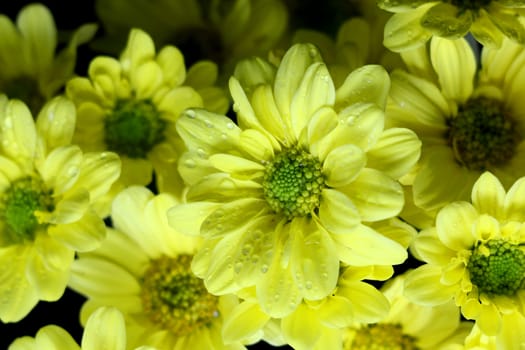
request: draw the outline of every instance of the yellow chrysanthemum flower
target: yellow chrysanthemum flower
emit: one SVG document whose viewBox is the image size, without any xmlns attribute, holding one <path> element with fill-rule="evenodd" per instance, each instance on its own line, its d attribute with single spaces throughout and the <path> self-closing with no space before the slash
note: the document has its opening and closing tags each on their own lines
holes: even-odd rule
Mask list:
<svg viewBox="0 0 525 350">
<path fill-rule="evenodd" d="M 257 300 L 255 287 L 238 292 L 244 301 L 238 305 L 226 319 L 224 323 L 223 335 L 226 341 L 233 341 L 254 336 L 259 332 L 264 331 L 263 340 L 276 344 L 275 337 L 268 333 L 268 323 L 274 321 L 279 322 L 282 341 L 279 345 L 287 343 L 297 350 L 308 349 L 340 349 L 342 344 L 342 333 L 345 328 L 357 323 L 369 323 L 381 321 L 387 314 L 389 309 L 388 300 L 374 287 L 366 282 L 372 280 L 384 281 L 392 276 L 394 272 L 392 266 L 377 266 L 349 267 L 341 266 L 336 286 L 332 292 L 323 299 L 315 300 L 303 300 L 292 313 L 280 319 L 272 319 L 265 312 Z M 409 225 L 397 219 L 390 219 L 371 224 L 375 230 L 399 243 L 405 248 L 409 246 L 416 234 L 415 230 Z"/>
<path fill-rule="evenodd" d="M 78 146 L 70 146 L 75 120 L 75 109 L 71 102 L 62 97 L 54 98 L 43 107 L 35 123 L 27 106 L 18 100 L 9 100 L 4 96 L 0 96 L 0 279 L 0 319 L 4 322 L 15 322 L 26 316 L 39 300 L 55 301 L 61 297 L 66 286 L 75 251 L 93 250 L 105 236 L 104 222 L 96 213 L 93 206 L 109 189 L 119 175 L 120 161 L 115 153 L 82 153 Z"/>
<path fill-rule="evenodd" d="M 463 37 L 470 32 L 476 40 L 486 46 L 499 46 L 505 37 L 509 38 L 521 44 L 525 44 L 525 1 L 488 0 L 377 0 L 378 6 L 383 9 L 394 13 L 384 28 L 384 45 L 394 51 L 402 51 L 409 50 L 422 45 L 434 36 L 442 37 L 448 39 L 457 39 Z"/>
<path fill-rule="evenodd" d="M 450 203 L 438 212 L 435 227 L 421 231 L 414 243 L 413 249 L 416 256 L 427 263 L 408 274 L 405 286 L 405 295 L 418 303 L 437 304 L 446 302 L 453 298 L 466 318 L 474 320 L 482 332 L 487 335 L 496 335 L 502 331 L 502 315 L 514 312 L 525 313 L 525 236 L 523 232 L 525 213 L 523 206 L 523 194 L 525 190 L 525 178 L 520 178 L 507 192 L 496 177 L 488 172 L 484 172 L 472 188 L 472 204 L 464 201 Z"/>
<path fill-rule="evenodd" d="M 400 349 L 398 350 L 451 350 L 464 344 L 465 338 L 472 329 L 472 322 L 460 322 L 460 315 L 459 310 L 452 300 L 441 305 L 435 306 L 425 306 L 414 304 L 403 296 L 403 286 L 406 275 L 398 275 L 397 277 L 389 281 L 381 288 L 381 292 L 385 295 L 390 305 L 389 314 L 377 323 L 356 325 L 343 330 L 342 335 L 343 350 L 367 350 L 371 349 L 386 350 Z M 325 347 L 315 347 L 316 350 L 328 349 Z"/>
<path fill-rule="evenodd" d="M 179 171 L 190 187 L 187 193 L 188 204 L 178 206 L 168 213 L 170 222 L 179 231 L 202 236 L 207 241 L 193 261 L 193 271 L 204 280 L 211 293 L 220 294 L 234 292 L 242 288 L 256 285 L 258 298 L 264 310 L 273 317 L 281 317 L 293 311 L 303 297 L 312 300 L 323 299 L 335 288 L 340 261 L 354 266 L 399 264 L 406 259 L 406 252 L 401 245 L 387 238 L 366 224 L 397 216 L 403 205 L 403 191 L 396 179 L 406 173 L 418 159 L 420 142 L 410 130 L 399 128 L 384 130 L 383 108 L 389 87 L 388 75 L 381 66 L 366 66 L 351 73 L 337 92 L 316 47 L 309 44 L 296 44 L 288 51 L 277 69 L 268 62 L 257 58 L 240 63 L 229 83 L 239 126 L 226 117 L 203 110 L 190 109 L 177 122 L 177 129 L 190 150 L 181 157 Z"/>
<path fill-rule="evenodd" d="M 150 184 L 154 170 L 159 191 L 171 191 L 179 196 L 182 189 L 182 183 L 176 173 L 176 160 L 184 148 L 175 129 L 175 122 L 183 110 L 189 107 L 204 107 L 217 112 L 223 112 L 227 110 L 229 102 L 225 92 L 211 85 L 217 77 L 217 67 L 211 62 L 199 62 L 186 73 L 183 55 L 175 46 L 165 46 L 157 55 L 151 37 L 141 30 L 133 29 L 130 33 L 128 43 L 119 60 L 103 56 L 96 57 L 89 65 L 89 78 L 79 77 L 71 79 L 67 84 L 67 94 L 76 104 L 78 116 L 74 141 L 86 150 L 109 150 L 118 153 L 122 160 L 122 172 L 120 183 L 125 186 L 134 184 L 141 185 Z"/>
<path fill-rule="evenodd" d="M 130 23 L 141 28 L 151 35 L 157 46 L 174 45 L 181 48 L 190 63 L 207 58 L 220 66 L 220 83 L 225 85 L 238 60 L 254 56 L 265 56 L 269 50 L 276 46 L 287 28 L 288 12 L 281 0 L 236 0 L 232 1 L 220 0 L 205 1 L 193 0 L 164 0 L 152 2 L 147 0 L 98 0 L 96 4 L 97 13 L 107 31 L 106 43 L 100 43 L 109 50 L 125 39 Z"/>
<path fill-rule="evenodd" d="M 346 77 L 354 70 L 366 64 L 380 64 L 389 71 L 395 68 L 404 66 L 399 54 L 393 52 L 387 49 L 382 45 L 383 27 L 389 17 L 387 13 L 379 10 L 376 6 L 369 6 L 373 2 L 367 1 L 363 6 L 367 10 L 364 15 L 346 20 L 339 28 L 334 41 L 329 35 L 310 29 L 301 29 L 296 31 L 292 38 L 292 43 L 313 43 L 318 47 L 328 67 L 336 88 L 342 85 Z"/>
<path fill-rule="evenodd" d="M 46 350 L 50 349 L 71 350 L 127 350 L 126 343 L 126 330 L 123 316 L 116 308 L 108 307 L 101 307 L 94 312 L 88 319 L 81 341 L 81 346 L 79 346 L 67 331 L 60 327 L 53 325 L 46 326 L 40 329 L 34 338 L 27 336 L 16 339 L 9 347 L 8 350 Z M 155 350 L 155 348 L 146 346 L 142 346 L 134 350 Z"/>
<path fill-rule="evenodd" d="M 476 80 L 477 71 L 475 57 L 466 40 L 460 39 L 453 41 L 434 37 L 430 44 L 429 63 L 427 80 L 403 71 L 395 71 L 391 74 L 392 86 L 386 111 L 387 125 L 411 128 L 422 140 L 421 158 L 411 180 L 414 202 L 416 206 L 434 212 L 451 201 L 468 199 L 473 184 L 482 172 L 489 171 L 495 174 L 505 186 L 509 186 L 519 177 L 525 175 L 525 118 L 522 98 L 520 93 L 525 87 L 525 70 L 524 59 L 512 60 L 524 48 L 507 40 L 499 49 L 484 49 L 481 61 L 483 79 Z M 426 71 L 422 65 L 418 71 Z M 412 65 L 413 59 L 406 63 Z M 430 72 L 435 74 L 434 80 Z"/>
<path fill-rule="evenodd" d="M 73 74 L 76 61 L 76 50 L 77 46 L 90 40 L 94 35 L 97 27 L 93 24 L 84 25 L 75 31 L 66 47 L 55 56 L 57 45 L 57 30 L 51 13 L 43 4 L 32 4 L 24 7 L 19 13 L 15 25 L 6 15 L 0 15 L 0 61 L 2 65 L 0 72 L 0 93 L 5 94 L 10 98 L 20 99 L 27 104 L 35 117 L 45 102 L 55 96 Z"/>
<path fill-rule="evenodd" d="M 108 229 L 107 238 L 99 248 L 92 252 L 84 253 L 73 263 L 70 287 L 87 297 L 88 301 L 82 306 L 81 317 L 84 321 L 94 309 L 104 305 L 115 306 L 123 312 L 128 329 L 128 344 L 132 346 L 145 345 L 154 346 L 161 350 L 184 349 L 245 349 L 241 341 L 227 346 L 223 343 L 221 335 L 222 320 L 237 303 L 237 298 L 233 296 L 216 296 L 209 294 L 201 280 L 190 271 L 191 260 L 201 242 L 198 238 L 181 235 L 167 224 L 166 211 L 178 203 L 174 197 L 166 193 L 154 196 L 147 188 L 132 186 L 119 193 L 113 203 L 111 217 L 114 229 Z"/>
</svg>

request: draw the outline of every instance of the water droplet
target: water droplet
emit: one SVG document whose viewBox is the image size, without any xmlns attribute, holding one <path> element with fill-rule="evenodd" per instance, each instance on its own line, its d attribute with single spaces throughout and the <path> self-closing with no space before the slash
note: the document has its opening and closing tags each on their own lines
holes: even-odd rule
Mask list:
<svg viewBox="0 0 525 350">
<path fill-rule="evenodd" d="M 279 295 L 278 293 L 274 295 L 274 300 L 277 301 L 280 299 L 280 293 Z"/>
<path fill-rule="evenodd" d="M 255 254 L 251 257 L 251 261 L 253 264 L 257 264 L 259 260 L 259 256 L 256 254 Z"/>
<path fill-rule="evenodd" d="M 72 178 L 78 175 L 79 171 L 79 169 L 80 168 L 72 166 L 74 167 L 70 167 L 67 171 L 67 176 L 68 176 Z"/>
<path fill-rule="evenodd" d="M 241 262 L 237 262 L 234 267 L 234 269 L 235 273 L 239 273 L 241 271 L 243 267 L 243 263 Z"/>
<path fill-rule="evenodd" d="M 306 281 L 305 284 L 305 288 L 308 289 L 312 289 L 312 285 L 313 286 L 311 281 Z"/>
<path fill-rule="evenodd" d="M 268 266 L 267 264 L 263 264 L 261 267 L 261 271 L 262 273 L 266 273 L 268 270 Z"/>
<path fill-rule="evenodd" d="M 221 137 L 224 141 L 225 140 L 228 138 L 227 134 L 223 133 L 222 132 Z"/>
<path fill-rule="evenodd" d="M 8 117 L 4 119 L 4 127 L 7 129 L 11 129 L 12 127 L 12 121 L 10 117 Z"/>
<path fill-rule="evenodd" d="M 195 119 L 196 115 L 195 111 L 190 109 L 189 109 L 185 111 L 185 115 L 190 118 L 193 119 Z"/>
<path fill-rule="evenodd" d="M 204 119 L 204 122 L 205 126 L 209 128 L 213 128 L 214 126 L 210 121 L 206 119 L 205 121 Z"/>
<path fill-rule="evenodd" d="M 107 152 L 103 152 L 101 153 L 100 154 L 100 159 L 105 160 L 107 158 L 108 154 Z"/>
<path fill-rule="evenodd" d="M 188 168 L 195 168 L 196 166 L 196 162 L 192 159 L 187 159 L 184 161 L 184 165 Z"/>
<path fill-rule="evenodd" d="M 207 154 L 204 149 L 200 148 L 198 148 L 197 151 L 197 155 L 201 158 L 205 159 L 207 158 Z"/>
<path fill-rule="evenodd" d="M 252 245 L 250 244 L 245 244 L 242 248 L 242 253 L 243 255 L 247 255 L 251 253 L 252 249 Z"/>
<path fill-rule="evenodd" d="M 54 120 L 55 116 L 54 112 L 52 110 L 48 115 L 48 117 L 47 115 L 49 121 L 52 122 Z"/>
<path fill-rule="evenodd" d="M 231 130 L 232 129 L 234 128 L 234 123 L 232 122 L 228 122 L 226 125 L 227 128 Z"/>
</svg>

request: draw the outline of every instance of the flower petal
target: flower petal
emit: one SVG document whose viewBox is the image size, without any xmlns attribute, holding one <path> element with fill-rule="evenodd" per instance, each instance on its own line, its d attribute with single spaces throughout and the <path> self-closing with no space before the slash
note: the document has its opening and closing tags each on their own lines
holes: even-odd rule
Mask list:
<svg viewBox="0 0 525 350">
<path fill-rule="evenodd" d="M 59 96 L 46 103 L 38 115 L 36 122 L 36 126 L 39 136 L 43 138 L 47 147 L 47 150 L 51 150 L 61 146 L 70 145 L 72 140 L 76 121 L 76 113 L 75 106 L 72 101 L 62 96 Z"/>
<path fill-rule="evenodd" d="M 460 251 L 464 249 L 471 249 L 475 240 L 473 234 L 473 230 L 474 224 L 479 215 L 474 207 L 470 203 L 464 202 L 453 202 L 439 211 L 436 218 L 436 226 L 437 234 L 441 242 L 447 247 L 456 251 Z"/>
<path fill-rule="evenodd" d="M 325 182 L 328 186 L 337 188 L 348 184 L 356 178 L 367 162 L 366 156 L 360 148 L 351 144 L 347 144 L 331 150 L 327 155 L 323 163 L 323 175 L 326 177 Z"/>
<path fill-rule="evenodd" d="M 449 39 L 457 39 L 466 35 L 473 20 L 472 15 L 473 17 L 472 11 L 464 11 L 454 5 L 447 3 L 438 3 L 433 6 L 421 17 L 420 22 L 422 27 L 430 31 L 435 35 Z"/>
<path fill-rule="evenodd" d="M 186 203 L 175 206 L 169 209 L 167 213 L 168 221 L 169 225 L 177 231 L 188 235 L 195 236 L 200 235 L 200 230 L 202 222 L 214 211 L 221 205 L 217 203 L 205 202 L 195 202 L 193 203 Z"/>
<path fill-rule="evenodd" d="M 506 193 L 504 188 L 500 182 L 495 176 L 488 172 L 484 172 L 473 186 L 472 193 L 472 204 L 480 214 L 488 214 L 499 219 L 503 219 L 504 202 Z"/>
<path fill-rule="evenodd" d="M 309 308 L 306 304 L 302 303 L 298 307 L 293 313 L 282 320 L 282 329 L 285 340 L 295 349 L 312 349 L 320 336 L 322 330 L 316 310 Z"/>
<path fill-rule="evenodd" d="M 390 308 L 390 304 L 387 298 L 383 294 L 370 284 L 359 281 L 348 283 L 349 284 L 344 284 L 338 288 L 338 295 L 344 296 L 346 298 L 352 303 L 354 315 L 354 321 L 361 323 L 374 323 L 380 321 L 386 317 Z"/>
<path fill-rule="evenodd" d="M 230 313 L 226 315 L 223 321 L 222 332 L 223 338 L 225 343 L 232 343 L 241 341 L 252 336 L 263 328 L 265 324 L 269 321 L 270 317 L 263 312 L 258 304 L 256 303 L 245 301 L 236 306 Z"/>
<path fill-rule="evenodd" d="M 79 252 L 90 251 L 98 247 L 105 238 L 106 229 L 103 220 L 94 212 L 88 209 L 79 220 L 69 223 L 52 226 L 48 228 L 49 235 L 60 241 L 71 249 Z"/>
<path fill-rule="evenodd" d="M 458 286 L 454 285 L 448 286 L 441 284 L 441 267 L 427 264 L 419 267 L 407 274 L 404 286 L 404 293 L 407 298 L 412 301 L 420 304 L 432 306 L 442 304 L 452 299 L 457 290 Z"/>
<path fill-rule="evenodd" d="M 366 65 L 351 72 L 347 77 L 344 82 L 336 91 L 335 110 L 339 111 L 355 103 L 373 103 L 384 109 L 390 87 L 390 79 L 388 74 L 382 66 L 376 65 Z"/>
<path fill-rule="evenodd" d="M 432 37 L 432 33 L 421 26 L 420 23 L 421 18 L 428 9 L 430 5 L 423 5 L 414 10 L 400 13 L 396 13 L 389 19 L 385 25 L 384 32 L 385 34 L 383 43 L 385 47 L 395 52 L 399 52 L 416 48 L 422 45 Z"/>
<path fill-rule="evenodd" d="M 345 195 L 337 190 L 329 189 L 324 189 L 322 192 L 322 197 L 319 212 L 319 218 L 322 225 L 328 232 L 338 234 L 345 234 L 357 226 L 361 220 L 360 215 L 354 203 Z"/>
<path fill-rule="evenodd" d="M 126 350 L 126 329 L 123 315 L 119 310 L 113 307 L 104 307 L 96 310 L 89 318 L 84 331 L 81 345 L 83 350 L 98 350 L 102 349 L 121 350 Z"/>
</svg>

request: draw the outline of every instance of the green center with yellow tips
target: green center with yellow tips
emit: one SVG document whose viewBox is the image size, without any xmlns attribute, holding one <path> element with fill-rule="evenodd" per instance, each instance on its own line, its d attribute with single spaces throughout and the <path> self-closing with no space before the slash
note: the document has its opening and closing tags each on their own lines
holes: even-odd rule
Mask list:
<svg viewBox="0 0 525 350">
<path fill-rule="evenodd" d="M 154 104 L 149 100 L 122 99 L 124 100 L 118 100 L 111 114 L 108 115 L 105 120 L 105 130 L 104 139 L 108 149 L 122 155 L 132 158 L 145 158 L 148 152 L 156 145 L 164 140 L 164 131 L 166 127 L 166 122 L 160 118 L 160 114 Z"/>
<path fill-rule="evenodd" d="M 5 224 L 4 231 L 0 240 L 12 244 L 20 244 L 26 242 L 33 241 L 37 230 L 46 225 L 40 223 L 35 215 L 35 211 L 44 211 L 51 212 L 54 208 L 54 201 L 52 197 L 52 192 L 46 189 L 43 183 L 40 179 L 33 177 L 25 177 L 14 181 L 11 185 L 0 197 L 0 218 Z"/>
<path fill-rule="evenodd" d="M 321 192 L 325 185 L 325 181 L 322 171 L 322 166 L 319 160 L 302 149 L 296 148 L 288 148 L 279 153 L 266 167 L 263 180 L 263 187 L 264 195 L 271 208 L 278 213 L 282 213 L 288 218 L 307 216 L 314 212 L 320 206 L 320 198 Z"/>
<path fill-rule="evenodd" d="M 190 270 L 192 256 L 183 254 L 173 258 L 165 256 L 152 260 L 142 279 L 141 301 L 144 311 L 153 323 L 169 331 L 176 336 L 184 336 L 189 334 L 201 327 L 206 326 L 215 318 L 219 316 L 218 309 L 218 297 L 208 293 L 202 280 L 196 277 Z"/>
<path fill-rule="evenodd" d="M 344 350 L 417 350 L 419 349 L 416 344 L 416 338 L 406 334 L 404 334 L 401 325 L 397 324 L 386 324 L 374 324 L 363 327 L 356 331 L 355 336 L 348 341 L 344 341 Z"/>
<path fill-rule="evenodd" d="M 513 244 L 507 241 L 506 240 L 490 240 L 485 243 L 479 242 L 473 250 L 467 265 L 471 281 L 478 289 L 480 293 L 486 293 L 490 295 L 505 295 L 510 296 L 515 295 L 518 290 L 525 288 L 525 248 L 523 245 Z"/>
<path fill-rule="evenodd" d="M 469 169 L 482 171 L 506 164 L 515 154 L 517 146 L 522 138 L 514 122 L 503 109 L 501 103 L 495 100 L 481 97 L 468 100 L 464 105 L 460 106 L 456 116 L 447 120 L 449 128 L 447 134 L 449 144 L 453 150 L 457 162 Z"/>
</svg>

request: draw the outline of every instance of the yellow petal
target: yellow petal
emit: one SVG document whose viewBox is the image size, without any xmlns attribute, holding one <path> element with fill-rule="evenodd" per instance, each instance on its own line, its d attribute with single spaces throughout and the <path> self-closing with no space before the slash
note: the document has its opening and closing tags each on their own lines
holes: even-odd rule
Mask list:
<svg viewBox="0 0 525 350">
<path fill-rule="evenodd" d="M 214 211 L 221 205 L 217 203 L 205 202 L 195 202 L 193 203 L 187 203 L 178 205 L 173 207 L 168 210 L 167 214 L 169 225 L 179 232 L 193 236 L 198 236 L 200 233 L 200 228 L 203 221 Z M 122 214 L 121 218 L 124 220 L 126 216 Z M 125 214 L 126 210 L 122 212 Z"/>
<path fill-rule="evenodd" d="M 431 264 L 443 266 L 447 264 L 457 255 L 456 251 L 449 248 L 440 241 L 437 235 L 435 228 L 429 228 L 419 232 L 411 247 L 411 252 L 416 254 L 418 259 Z"/>
<path fill-rule="evenodd" d="M 216 81 L 218 77 L 218 69 L 217 64 L 211 61 L 206 60 L 202 60 L 197 62 L 190 67 L 189 68 L 184 82 L 185 84 L 194 88 L 199 89 L 213 85 Z M 170 67 L 173 65 L 172 60 L 170 60 L 165 63 Z M 159 54 L 159 58 L 161 56 L 162 50 Z"/>
<path fill-rule="evenodd" d="M 480 9 L 477 15 L 476 19 L 471 26 L 470 31 L 476 40 L 486 47 L 500 47 L 504 38 L 504 36 L 501 32 L 492 21 L 489 17 L 485 9 Z"/>
<path fill-rule="evenodd" d="M 5 111 L 0 111 L 0 126 L 2 133 L 2 144 L 3 150 L 8 156 L 21 162 L 27 162 L 32 160 L 35 155 L 37 140 L 36 128 L 31 113 L 26 105 L 22 102 L 18 100 L 9 100 L 6 107 Z"/>
<path fill-rule="evenodd" d="M 501 329 L 501 325 L 502 325 L 500 312 L 494 304 L 487 305 L 481 304 L 481 311 L 476 321 L 476 323 L 479 327 L 481 331 L 485 334 L 489 336 L 494 336 L 499 334 Z"/>
<path fill-rule="evenodd" d="M 91 152 L 89 153 L 85 153 L 83 159 L 80 169 L 80 174 L 74 188 L 83 188 L 89 191 L 91 201 L 95 201 L 107 193 L 113 184 L 120 176 L 121 165 L 121 161 L 118 155 L 112 152 Z"/>
<path fill-rule="evenodd" d="M 173 122 L 177 120 L 185 109 L 193 107 L 203 107 L 203 101 L 201 96 L 192 87 L 183 86 L 177 87 L 171 90 L 163 96 L 157 107 L 159 111 L 163 112 L 163 117 Z"/>
<path fill-rule="evenodd" d="M 515 182 L 509 190 L 505 198 L 505 212 L 507 220 L 513 220 L 523 222 L 525 218 L 525 178 L 520 178 Z"/>
<path fill-rule="evenodd" d="M 390 87 L 390 79 L 387 72 L 382 66 L 376 65 L 366 65 L 351 72 L 345 80 L 342 86 L 339 87 L 336 94 L 335 109 L 339 111 L 355 103 L 373 103 L 384 109 Z"/>
<path fill-rule="evenodd" d="M 416 10 L 404 12 L 394 14 L 385 25 L 384 32 L 384 46 L 395 52 L 399 52 L 416 48 L 423 45 L 432 36 L 431 32 L 427 30 L 420 25 L 421 18 L 433 4 L 419 6 Z"/>
<path fill-rule="evenodd" d="M 127 73 L 131 72 L 141 65 L 153 59 L 155 55 L 155 47 L 152 38 L 145 32 L 139 29 L 134 28 L 131 29 L 126 47 L 120 59 L 124 71 Z"/>
<path fill-rule="evenodd" d="M 329 234 L 324 231 L 315 227 L 316 224 L 310 220 L 310 223 L 304 222 L 297 225 L 292 224 L 296 229 L 291 228 L 290 232 L 293 236 L 291 263 L 291 272 L 295 278 L 296 284 L 305 286 L 302 292 L 305 299 L 312 300 L 320 300 L 333 292 L 336 286 L 339 270 L 339 262 L 336 252 L 336 248 Z M 297 218 L 293 221 L 299 221 Z"/>
<path fill-rule="evenodd" d="M 366 225 L 361 225 L 356 228 L 344 234 L 334 235 L 331 236 L 336 244 L 337 253 L 340 260 L 346 264 L 356 266 L 379 265 L 388 265 L 399 264 L 405 261 L 408 255 L 406 249 L 398 243 L 382 235 Z"/>
<path fill-rule="evenodd" d="M 421 142 L 415 133 L 411 129 L 397 128 L 392 128 L 384 131 L 375 146 L 367 152 L 367 167 L 374 168 L 381 171 L 395 179 L 398 179 L 409 172 L 419 159 L 421 151 Z"/>
<path fill-rule="evenodd" d="M 472 204 L 480 214 L 488 214 L 494 217 L 503 219 L 503 214 L 505 197 L 506 193 L 504 188 L 500 182 L 495 176 L 488 172 L 484 172 L 473 186 L 472 193 Z"/>
<path fill-rule="evenodd" d="M 458 287 L 455 285 L 447 286 L 440 283 L 441 275 L 441 268 L 436 266 L 427 264 L 419 267 L 407 274 L 404 286 L 405 288 L 405 296 L 412 301 L 420 304 L 432 306 L 442 304 L 452 299 Z"/>
<path fill-rule="evenodd" d="M 52 226 L 48 228 L 49 235 L 60 241 L 71 249 L 77 251 L 89 251 L 97 248 L 105 237 L 105 226 L 102 219 L 92 211 L 86 211 L 83 216 L 74 222 Z"/>
<path fill-rule="evenodd" d="M 169 45 L 162 48 L 159 52 L 157 56 L 156 60 L 162 71 L 163 79 L 166 82 L 171 86 L 179 86 L 183 84 L 187 78 L 186 73 L 184 58 L 182 54 L 179 49 L 173 46 Z M 186 84 L 191 86 L 195 88 L 197 86 L 190 83 L 186 80 Z"/>
<path fill-rule="evenodd" d="M 76 343 L 72 337 L 63 329 L 57 326 L 53 325 L 48 325 L 39 330 L 35 338 L 35 345 L 34 349 L 59 350 L 63 349 L 72 350 L 80 350 L 80 347 Z"/>
<path fill-rule="evenodd" d="M 0 320 L 5 323 L 10 322 L 17 322 L 26 316 L 34 307 L 38 301 L 38 297 L 35 291 L 25 276 L 26 263 L 28 258 L 29 250 L 22 246 L 17 245 L 0 249 L 0 263 L 3 267 L 0 271 L 0 300 L 9 301 L 9 302 L 0 303 Z"/>
<path fill-rule="evenodd" d="M 474 54 L 470 45 L 465 39 L 451 40 L 436 37 L 432 39 L 430 47 L 431 59 L 432 64 L 437 74 L 440 85 L 444 96 L 463 104 L 472 94 L 475 74 L 477 70 L 477 65 Z"/>
<path fill-rule="evenodd" d="M 337 188 L 338 187 L 347 185 L 356 178 L 367 162 L 366 156 L 360 148 L 351 144 L 347 144 L 331 150 L 327 155 L 323 163 L 323 175 L 326 177 L 325 180 L 326 185 Z"/>
<path fill-rule="evenodd" d="M 54 149 L 46 158 L 44 162 L 39 167 L 39 171 L 44 181 L 48 187 L 53 189 L 53 193 L 56 197 L 71 189 L 74 184 L 78 180 L 82 158 L 82 153 L 79 147 L 77 146 L 68 145 Z"/>
<path fill-rule="evenodd" d="M 324 189 L 322 192 L 322 196 L 319 211 L 319 218 L 322 225 L 328 232 L 336 234 L 343 234 L 347 233 L 360 223 L 361 220 L 360 215 L 355 205 L 347 196 L 340 192 L 332 189 Z"/>
<path fill-rule="evenodd" d="M 230 313 L 225 316 L 223 323 L 222 333 L 225 343 L 232 343 L 241 341 L 244 339 L 248 338 L 261 330 L 268 321 L 271 318 L 263 312 L 258 304 L 256 303 L 245 301 L 236 306 Z"/>
<path fill-rule="evenodd" d="M 335 328 L 340 328 L 351 327 L 354 321 L 354 309 L 353 305 L 348 298 L 340 296 L 339 294 L 327 297 L 319 310 L 319 316 L 323 324 Z"/>
<path fill-rule="evenodd" d="M 338 189 L 350 198 L 357 208 L 361 216 L 362 221 L 376 221 L 385 219 L 396 216 L 401 210 L 404 204 L 404 194 L 400 184 L 385 174 L 374 169 L 364 168 L 353 182 L 345 186 Z"/>
<path fill-rule="evenodd" d="M 86 325 L 82 339 L 82 349 L 89 350 L 111 349 L 112 350 L 126 350 L 126 331 L 123 314 L 115 308 L 103 307 L 105 308 L 100 308 L 91 315 Z"/>
<path fill-rule="evenodd" d="M 446 246 L 451 249 L 458 251 L 465 249 L 471 249 L 475 241 L 473 234 L 474 223 L 479 215 L 475 209 L 470 203 L 462 202 L 455 202 L 446 206 L 438 212 L 436 219 L 436 224 L 437 234 L 441 242 Z"/>
<path fill-rule="evenodd" d="M 59 96 L 44 105 L 38 116 L 36 123 L 36 127 L 39 134 L 44 140 L 48 150 L 51 150 L 61 146 L 70 145 L 74 133 L 76 117 L 76 112 L 74 104 L 69 99 Z"/>
<path fill-rule="evenodd" d="M 265 168 L 262 164 L 247 159 L 243 157 L 227 154 L 217 154 L 209 156 L 210 163 L 219 170 L 225 172 L 230 173 L 232 176 L 242 178 L 245 176 L 249 176 L 255 173 L 262 174 Z"/>
<path fill-rule="evenodd" d="M 359 281 L 349 284 L 343 284 L 338 290 L 338 294 L 344 297 L 352 303 L 355 322 L 370 323 L 378 322 L 385 318 L 388 313 L 390 306 L 388 299 L 379 291 L 371 285 L 364 282 Z"/>
<path fill-rule="evenodd" d="M 321 326 L 317 315 L 316 310 L 310 309 L 306 304 L 302 303 L 298 307 L 290 316 L 283 318 L 282 323 L 282 329 L 285 340 L 295 349 L 311 349 L 321 335 Z"/>
<path fill-rule="evenodd" d="M 290 132 L 285 130 L 285 125 L 282 119 L 276 104 L 271 86 L 267 85 L 260 85 L 255 89 L 251 98 L 251 103 L 255 114 L 264 128 L 270 132 L 270 134 L 282 142 Z"/>
</svg>

